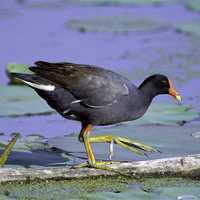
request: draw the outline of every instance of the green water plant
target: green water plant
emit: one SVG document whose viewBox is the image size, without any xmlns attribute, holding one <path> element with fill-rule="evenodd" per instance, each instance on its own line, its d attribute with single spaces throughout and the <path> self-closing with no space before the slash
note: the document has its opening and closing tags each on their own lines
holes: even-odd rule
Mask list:
<svg viewBox="0 0 200 200">
<path fill-rule="evenodd" d="M 198 0 L 190 0 L 186 1 L 186 6 L 189 10 L 194 11 L 200 12 L 200 1 Z"/>
<path fill-rule="evenodd" d="M 22 64 L 11 63 L 7 64 L 6 68 L 6 72 L 10 80 L 10 83 L 13 84 L 23 84 L 22 82 L 16 79 L 14 79 L 11 73 L 28 73 L 28 74 L 32 73 L 28 68 L 28 66 L 23 64 Z"/>
<path fill-rule="evenodd" d="M 40 114 L 49 114 L 53 112 L 53 111 L 43 100 L 39 98 L 35 92 L 29 88 L 25 86 L 11 85 L 13 86 L 0 86 L 0 92 L 1 90 L 0 97 L 0 117 L 10 116 L 8 117 L 15 116 L 31 115 Z"/>
<path fill-rule="evenodd" d="M 200 37 L 200 23 L 197 21 L 191 21 L 193 22 L 189 22 L 178 25 L 178 27 L 176 29 L 177 32 L 181 32 L 194 36 Z"/>
<path fill-rule="evenodd" d="M 135 6 L 140 5 L 159 5 L 165 3 L 171 2 L 175 2 L 177 0 L 70 0 L 70 3 L 84 5 L 93 5 L 100 6 L 107 5 L 122 6 L 131 5 Z"/>
<path fill-rule="evenodd" d="M 150 32 L 155 31 L 166 28 L 170 25 L 155 19 L 153 19 L 146 17 L 140 17 L 129 15 L 118 15 L 116 16 L 99 16 L 91 18 L 85 19 L 73 19 L 68 22 L 67 21 L 67 26 L 73 29 L 77 30 L 81 32 L 88 32 L 86 31 L 95 32 L 115 32 L 119 33 L 134 32 Z"/>
<path fill-rule="evenodd" d="M 5 164 L 8 158 L 8 157 L 10 154 L 14 146 L 17 141 L 17 139 L 18 139 L 20 135 L 17 133 L 5 147 L 5 148 L 3 152 L 0 157 L 0 167 L 3 167 Z"/>
</svg>

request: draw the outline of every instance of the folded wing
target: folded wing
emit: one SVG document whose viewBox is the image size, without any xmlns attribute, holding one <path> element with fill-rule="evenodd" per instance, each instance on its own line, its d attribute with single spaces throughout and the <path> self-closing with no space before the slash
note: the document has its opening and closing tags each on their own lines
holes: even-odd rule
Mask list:
<svg viewBox="0 0 200 200">
<path fill-rule="evenodd" d="M 55 83 L 66 89 L 72 93 L 76 99 L 81 100 L 82 103 L 87 106 L 96 108 L 109 105 L 118 100 L 121 96 L 128 95 L 130 82 L 125 78 L 111 71 L 107 70 L 94 66 L 74 64 L 75 63 L 50 63 L 42 61 L 38 61 L 34 67 L 30 67 L 31 71 L 35 72 L 35 74 L 47 79 L 53 83 Z"/>
</svg>

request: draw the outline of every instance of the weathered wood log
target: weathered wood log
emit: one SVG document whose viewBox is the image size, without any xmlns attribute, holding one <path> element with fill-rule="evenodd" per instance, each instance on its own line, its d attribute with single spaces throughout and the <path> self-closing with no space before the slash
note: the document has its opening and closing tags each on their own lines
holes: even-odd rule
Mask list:
<svg viewBox="0 0 200 200">
<path fill-rule="evenodd" d="M 114 163 L 107 166 L 113 170 L 103 170 L 91 168 L 76 168 L 76 169 L 69 167 L 52 167 L 30 168 L 0 168 L 0 183 L 7 182 L 27 182 L 39 180 L 60 180 L 71 179 L 92 178 L 102 176 L 109 177 L 113 176 L 122 175 L 129 176 L 133 178 L 159 177 L 179 177 L 200 179 L 200 154 L 194 154 L 196 155 L 191 155 L 179 157 L 167 158 L 144 161 L 128 162 Z"/>
</svg>

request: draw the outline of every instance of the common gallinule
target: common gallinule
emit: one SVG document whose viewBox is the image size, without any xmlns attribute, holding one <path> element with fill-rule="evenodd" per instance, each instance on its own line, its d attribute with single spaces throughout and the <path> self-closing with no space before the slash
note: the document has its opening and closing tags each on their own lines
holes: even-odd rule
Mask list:
<svg viewBox="0 0 200 200">
<path fill-rule="evenodd" d="M 126 121 L 135 120 L 143 116 L 155 96 L 162 94 L 169 94 L 174 97 L 179 101 L 182 99 L 176 91 L 171 82 L 166 76 L 160 74 L 156 74 L 149 77 L 138 87 L 134 85 L 126 78 L 112 71 L 95 66 L 70 63 L 50 63 L 42 61 L 37 61 L 34 66 L 29 68 L 35 74 L 24 74 L 14 73 L 13 75 L 27 84 L 31 87 L 54 109 L 64 117 L 68 119 L 80 121 L 82 124 L 82 128 L 79 135 L 79 140 L 84 143 L 88 158 L 88 164 L 91 166 L 96 167 L 105 162 L 96 162 L 90 143 L 102 142 L 106 142 L 110 143 L 110 147 L 109 156 L 112 157 L 113 151 L 113 142 L 136 153 L 140 154 L 145 152 L 156 151 L 156 149 L 141 143 L 122 137 L 110 135 L 92 137 L 88 137 L 93 125 L 109 125 Z"/>
</svg>

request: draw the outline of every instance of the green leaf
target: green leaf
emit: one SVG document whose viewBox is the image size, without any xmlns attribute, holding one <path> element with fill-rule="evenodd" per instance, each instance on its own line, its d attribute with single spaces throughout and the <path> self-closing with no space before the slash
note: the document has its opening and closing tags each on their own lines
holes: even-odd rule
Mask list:
<svg viewBox="0 0 200 200">
<path fill-rule="evenodd" d="M 37 134 L 28 135 L 24 137 L 19 139 L 17 143 L 13 148 L 13 149 L 15 152 L 32 153 L 32 151 L 36 151 L 40 150 L 45 151 L 52 151 L 51 147 L 48 144 L 46 139 L 42 136 L 38 134 Z M 0 145 L 0 149 L 5 149 L 7 145 L 6 146 L 6 142 L 1 142 Z"/>
<path fill-rule="evenodd" d="M 16 142 L 19 137 L 19 134 L 16 134 L 13 138 L 9 143 L 10 144 L 6 145 L 5 149 L 0 157 L 0 167 L 3 167 L 5 164 L 11 151 L 12 151 L 13 147 L 14 146 Z"/>
<path fill-rule="evenodd" d="M 47 104 L 47 103 L 38 96 L 34 90 L 26 86 L 0 86 L 0 117 L 7 116 L 15 116 L 26 115 L 45 114 L 49 114 L 54 112 Z"/>
<path fill-rule="evenodd" d="M 157 4 L 155 5 L 169 2 L 174 2 L 177 0 L 71 0 L 70 3 L 74 3 L 84 5 L 116 5 L 114 6 L 119 5 L 136 5 Z"/>
<path fill-rule="evenodd" d="M 141 118 L 137 120 L 132 122 L 132 123 L 141 125 L 144 124 L 154 124 L 171 125 L 184 122 L 190 121 L 195 119 L 199 116 L 197 112 L 193 110 L 192 111 L 189 107 L 175 104 L 159 104 L 153 103 L 149 108 L 146 114 Z"/>
<path fill-rule="evenodd" d="M 0 149 L 5 148 L 6 144 L 4 142 L 0 142 Z"/>
<path fill-rule="evenodd" d="M 38 150 L 42 150 L 46 151 L 46 150 L 50 151 L 50 148 L 43 136 L 42 136 L 38 134 L 33 134 L 35 135 L 31 134 L 33 135 L 29 135 L 20 140 L 19 141 L 15 147 L 16 151 L 26 152 L 30 152 Z"/>
<path fill-rule="evenodd" d="M 187 22 L 189 23 L 185 23 L 180 25 L 176 28 L 177 32 L 181 32 L 196 36 L 200 37 L 200 22 Z"/>
<path fill-rule="evenodd" d="M 188 0 L 186 3 L 186 7 L 191 10 L 195 11 L 200 12 L 200 1 L 198 0 Z"/>
<path fill-rule="evenodd" d="M 6 72 L 8 76 L 10 79 L 10 83 L 15 84 L 23 84 L 23 82 L 18 80 L 13 77 L 11 73 L 24 73 L 28 74 L 32 73 L 29 69 L 27 65 L 19 64 L 11 63 L 7 65 Z"/>
<path fill-rule="evenodd" d="M 104 17 L 106 16 L 99 17 L 101 16 L 82 20 L 80 19 L 75 20 L 71 20 L 66 24 L 73 29 L 78 30 L 81 32 L 89 31 L 98 32 L 117 32 L 121 33 L 126 32 L 143 32 L 154 31 L 168 27 L 168 24 L 161 22 L 157 20 L 151 19 L 148 17 L 144 18 L 131 16 L 127 15 L 119 15 L 115 16 L 110 16 Z"/>
</svg>

